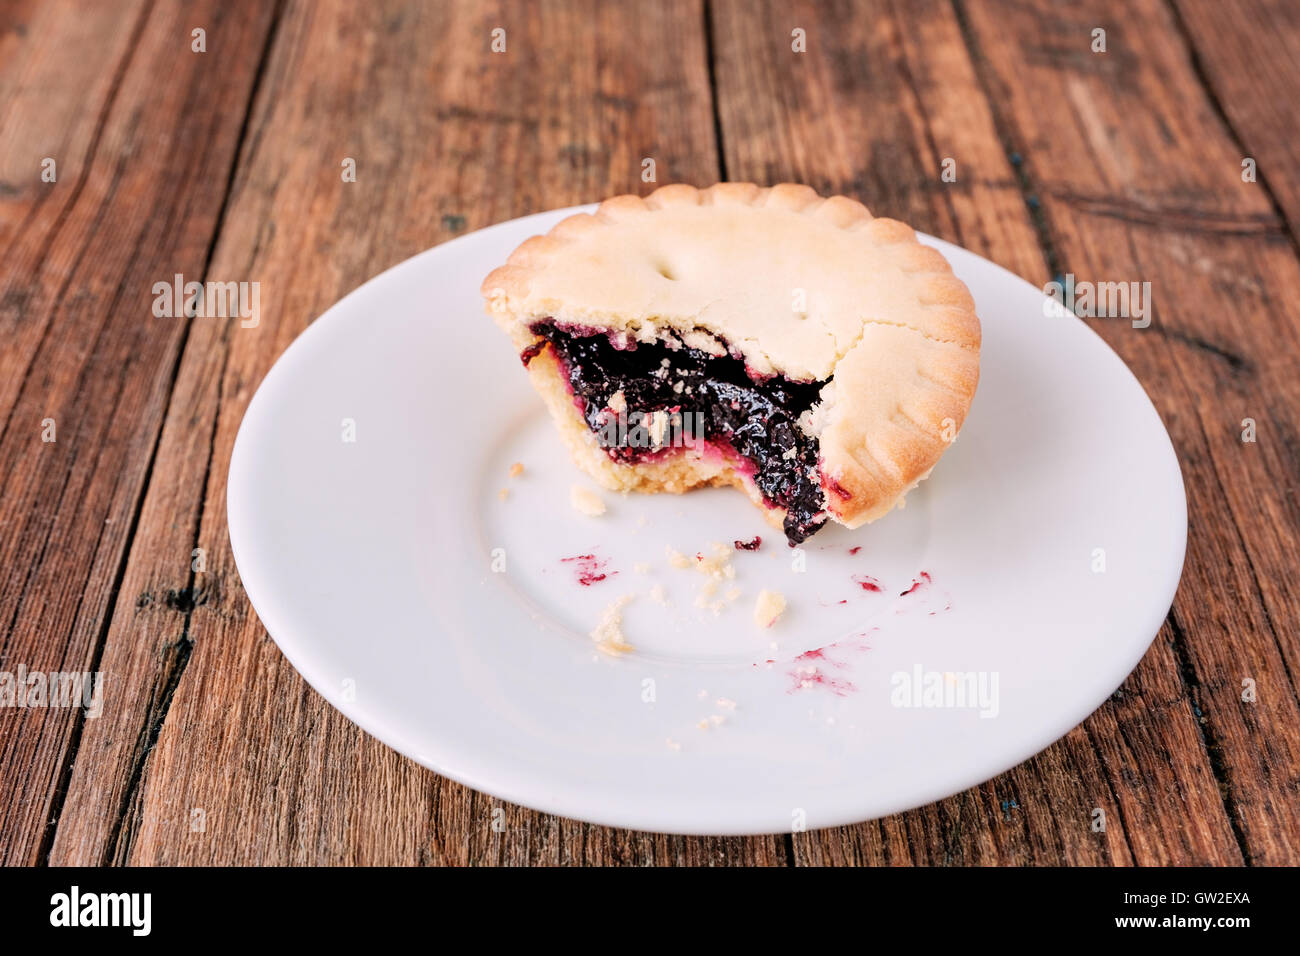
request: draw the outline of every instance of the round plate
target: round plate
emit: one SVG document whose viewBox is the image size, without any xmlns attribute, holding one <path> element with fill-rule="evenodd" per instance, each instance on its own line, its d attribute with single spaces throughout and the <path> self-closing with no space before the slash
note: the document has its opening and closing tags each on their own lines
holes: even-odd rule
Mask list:
<svg viewBox="0 0 1300 956">
<path fill-rule="evenodd" d="M 1139 383 L 1100 338 L 1075 317 L 1045 314 L 1042 292 L 987 260 L 932 238 L 973 293 L 983 323 L 982 382 L 961 436 L 905 508 L 855 532 L 831 526 L 794 551 L 738 491 L 718 488 L 681 496 L 601 494 L 608 511 L 594 518 L 570 507 L 572 486 L 596 487 L 572 465 L 508 341 L 483 312 L 478 282 L 526 237 L 544 232 L 575 208 L 514 220 L 444 244 L 383 273 L 330 308 L 279 359 L 249 405 L 232 456 L 228 493 L 229 533 L 244 588 L 267 630 L 305 679 L 347 717 L 390 746 L 437 772 L 516 804 L 602 824 L 681 833 L 759 833 L 838 825 L 906 810 L 975 785 L 1026 759 L 1075 727 L 1126 678 L 1159 629 L 1179 581 L 1187 534 L 1182 475 L 1166 432 Z M 623 630 L 632 652 L 603 654 L 590 636 L 607 607 L 623 599 Z M 732 550 L 716 576 L 674 565 L 669 549 L 694 560 L 759 535 L 757 551 Z M 763 588 L 784 594 L 789 608 L 771 629 L 753 623 L 755 599 Z"/>
</svg>

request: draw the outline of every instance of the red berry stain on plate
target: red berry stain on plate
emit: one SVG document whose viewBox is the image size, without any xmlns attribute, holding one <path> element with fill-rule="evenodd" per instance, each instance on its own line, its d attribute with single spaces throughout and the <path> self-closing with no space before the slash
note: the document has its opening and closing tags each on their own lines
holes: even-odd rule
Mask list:
<svg viewBox="0 0 1300 956">
<path fill-rule="evenodd" d="M 881 583 L 876 579 L 867 575 L 859 575 L 852 578 L 853 582 L 859 586 L 864 591 L 875 593 L 881 592 L 883 589 Z"/>
<path fill-rule="evenodd" d="M 862 546 L 855 546 L 848 549 L 848 553 L 852 556 L 856 555 L 862 550 Z"/>
<path fill-rule="evenodd" d="M 608 559 L 602 559 L 593 554 L 585 554 L 561 559 L 561 563 L 572 564 L 577 583 L 585 587 L 590 586 L 618 573 L 607 569 Z"/>
<path fill-rule="evenodd" d="M 857 691 L 856 686 L 850 681 L 826 675 L 815 665 L 805 665 L 791 670 L 788 675 L 793 683 L 788 693 L 793 693 L 814 688 L 822 688 L 828 690 L 837 696 L 844 697 Z"/>
<path fill-rule="evenodd" d="M 930 573 L 921 571 L 908 588 L 899 594 L 901 598 L 921 592 L 925 592 L 914 601 L 899 604 L 895 610 L 895 614 L 910 614 L 924 610 L 930 616 L 935 616 L 941 612 L 951 611 L 953 604 L 951 593 L 933 584 Z"/>
<path fill-rule="evenodd" d="M 761 536 L 755 536 L 751 541 L 744 541 L 738 539 L 734 541 L 734 546 L 737 550 L 754 551 L 759 549 L 761 545 Z"/>
<path fill-rule="evenodd" d="M 863 652 L 871 650 L 865 639 L 877 629 L 873 629 L 846 640 L 834 642 L 802 653 L 787 662 L 789 668 L 786 673 L 791 682 L 788 693 L 817 689 L 823 689 L 842 697 L 857 691 L 856 685 L 850 680 L 827 673 L 826 668 L 842 670 L 850 667 L 850 663 L 842 657 L 843 652 Z M 777 663 L 773 658 L 765 662 L 769 665 Z"/>
<path fill-rule="evenodd" d="M 914 579 L 910 587 L 904 591 L 900 593 L 900 596 L 907 596 L 914 593 L 926 585 L 931 584 L 931 577 L 928 572 L 920 571 L 918 578 Z"/>
<path fill-rule="evenodd" d="M 806 662 L 819 661 L 824 661 L 838 668 L 842 668 L 848 665 L 841 661 L 835 661 L 829 658 L 826 652 L 834 647 L 838 646 L 838 642 L 807 651 L 794 658 L 795 663 L 802 661 Z"/>
</svg>

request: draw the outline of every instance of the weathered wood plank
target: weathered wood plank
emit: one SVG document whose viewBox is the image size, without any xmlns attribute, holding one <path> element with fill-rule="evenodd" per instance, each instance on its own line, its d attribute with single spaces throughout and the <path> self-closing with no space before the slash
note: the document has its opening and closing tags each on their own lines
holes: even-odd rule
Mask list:
<svg viewBox="0 0 1300 956">
<path fill-rule="evenodd" d="M 475 4 L 292 4 L 285 13 L 262 81 L 211 276 L 261 281 L 263 314 L 255 330 L 212 319 L 197 321 L 187 344 L 123 587 L 104 653 L 105 664 L 130 685 L 126 706 L 88 727 L 51 857 L 59 863 L 108 858 L 136 863 L 568 863 L 722 861 L 785 862 L 781 839 L 692 841 L 594 828 L 506 806 L 501 831 L 491 827 L 496 801 L 434 776 L 372 740 L 336 713 L 302 682 L 250 612 L 229 552 L 225 524 L 225 481 L 233 438 L 253 390 L 276 357 L 311 320 L 345 292 L 380 270 L 458 232 L 528 212 L 651 187 L 640 182 L 641 158 L 655 158 L 659 177 L 709 182 L 717 175 L 701 8 L 690 1 L 640 8 L 584 3 L 547 3 L 538 14 L 522 3 L 485 12 Z M 207 552 L 206 571 L 189 576 L 188 565 L 195 544 Z M 507 54 L 489 53 L 490 30 L 507 30 Z M 167 608 L 166 594 L 188 589 L 195 598 L 180 601 L 181 615 Z M 341 182 L 340 161 L 355 158 L 357 182 Z M 203 831 L 191 830 L 194 809 L 203 811 Z"/>
<path fill-rule="evenodd" d="M 1255 160 L 1257 179 L 1276 199 L 1293 237 L 1300 236 L 1300 185 L 1295 172 L 1300 169 L 1300 145 L 1295 134 L 1300 127 L 1300 58 L 1300 6 L 1290 0 L 1242 0 L 1229 4 L 1208 0 L 1172 0 L 1175 20 L 1194 52 L 1193 65 L 1202 73 L 1217 106 L 1223 110 L 1235 142 L 1243 148 L 1238 161 Z"/>
<path fill-rule="evenodd" d="M 1004 146 L 952 5 L 937 1 L 901 4 L 771 4 L 758 13 L 748 3 L 715 3 L 719 106 L 729 176 L 769 182 L 790 178 L 856 196 L 874 209 L 960 243 L 1040 284 L 1052 276 L 1052 250 L 1039 239 L 1022 190 L 1017 163 Z M 998 779 L 938 804 L 860 827 L 795 836 L 798 862 L 920 863 L 924 864 L 1238 862 L 1241 857 L 1168 639 L 1158 641 L 1120 695 L 1062 742 Z M 1095 807 L 1107 813 L 1107 832 L 1095 834 L 1090 825 Z M 807 53 L 793 53 L 791 30 L 805 30 Z M 1020 48 L 1002 52 L 1010 69 L 1026 57 Z M 955 161 L 956 181 L 943 181 L 944 160 Z M 1045 35 L 1029 28 L 1023 42 L 1042 44 Z M 1154 698 L 1159 708 L 1134 703 Z"/>
<path fill-rule="evenodd" d="M 261 9 L 218 15 L 219 2 L 154 6 L 57 4 L 14 8 L 19 48 L 0 68 L 6 98 L 0 110 L 5 182 L 17 190 L 0 195 L 5 266 L 0 321 L 6 343 L 0 368 L 0 408 L 8 421 L 0 441 L 0 568 L 0 627 L 5 635 L 0 662 L 10 671 L 95 671 L 105 617 L 110 613 L 185 333 L 183 321 L 153 319 L 151 284 L 173 271 L 201 273 L 230 170 L 255 62 L 190 53 L 190 28 L 207 23 L 210 46 L 257 50 L 269 19 Z M 83 721 L 79 709 L 32 707 L 0 711 L 0 862 L 35 863 L 42 855 Z M 43 155 L 55 157 L 57 178 L 51 185 L 38 179 Z M 43 419 L 54 419 L 56 442 L 42 442 Z M 105 678 L 106 704 L 118 688 L 111 672 Z M 167 82 L 159 82 L 159 64 L 167 64 Z M 194 108 L 201 88 L 206 108 Z"/>
<path fill-rule="evenodd" d="M 53 304 L 70 280 L 70 270 L 111 178 L 98 178 L 84 197 L 88 173 L 103 132 L 107 106 L 130 59 L 134 35 L 144 22 L 143 2 L 113 9 L 103 4 L 78 15 L 72 3 L 10 5 L 4 9 L 0 40 L 0 144 L 0 258 L 5 267 L 0 276 L 0 424 L 6 426 L 54 311 Z M 70 48 L 82 52 L 72 70 L 64 58 Z M 42 180 L 46 160 L 53 160 L 53 183 Z"/>
</svg>

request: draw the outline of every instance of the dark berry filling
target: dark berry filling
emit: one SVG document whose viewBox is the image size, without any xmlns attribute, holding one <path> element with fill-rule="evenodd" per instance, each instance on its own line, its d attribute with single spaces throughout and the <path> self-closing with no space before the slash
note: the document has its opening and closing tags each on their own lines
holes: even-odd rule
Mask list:
<svg viewBox="0 0 1300 956">
<path fill-rule="evenodd" d="M 632 463 L 674 449 L 708 443 L 746 464 L 766 503 L 786 509 L 784 530 L 791 543 L 801 543 L 827 521 L 819 478 L 817 440 L 798 427 L 797 418 L 817 401 L 823 383 L 790 381 L 778 376 L 764 379 L 751 375 L 743 361 L 730 355 L 717 356 L 683 345 L 613 341 L 606 333 L 543 322 L 532 330 L 550 343 L 563 368 L 583 416 L 613 459 Z"/>
</svg>

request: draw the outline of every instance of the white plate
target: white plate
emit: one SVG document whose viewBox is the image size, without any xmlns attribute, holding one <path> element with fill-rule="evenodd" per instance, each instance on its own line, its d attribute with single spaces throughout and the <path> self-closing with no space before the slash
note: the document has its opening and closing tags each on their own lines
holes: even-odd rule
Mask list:
<svg viewBox="0 0 1300 956">
<path fill-rule="evenodd" d="M 1045 317 L 1040 290 L 969 252 L 932 238 L 973 292 L 984 327 L 981 386 L 962 435 L 904 509 L 856 532 L 830 527 L 805 544 L 805 572 L 793 571 L 794 554 L 738 492 L 712 489 L 683 496 L 604 496 L 610 509 L 599 519 L 578 514 L 568 503 L 572 484 L 589 484 L 571 464 L 508 342 L 482 312 L 478 283 L 516 244 L 576 210 L 562 210 L 505 223 L 439 246 L 381 274 L 325 312 L 280 358 L 251 402 L 233 450 L 228 495 L 230 537 L 243 584 L 264 625 L 294 666 L 334 706 L 381 741 L 440 773 L 517 804 L 597 823 L 679 833 L 758 833 L 844 824 L 913 808 L 977 784 L 1031 756 L 1076 726 L 1126 678 L 1160 628 L 1180 577 L 1186 537 L 1185 491 L 1169 437 L 1137 380 L 1099 337 L 1074 317 Z M 719 613 L 694 606 L 702 574 L 670 567 L 665 548 L 690 553 L 756 534 L 763 546 L 731 560 L 742 596 Z M 588 636 L 606 604 L 631 592 L 624 628 L 636 651 L 618 658 L 597 652 Z M 751 622 L 759 589 L 783 591 L 790 610 L 767 632 Z M 922 687 L 951 688 L 942 707 L 895 706 L 919 667 Z M 583 587 L 567 557 L 593 553 L 613 575 Z M 877 594 L 854 583 L 863 574 L 883 583 Z M 504 549 L 505 573 L 492 572 L 493 549 Z M 986 697 L 955 695 L 982 679 Z M 648 596 L 655 583 L 665 589 L 669 607 Z M 527 466 L 519 479 L 506 474 L 515 460 Z M 932 580 L 904 597 L 923 571 Z"/>
</svg>

